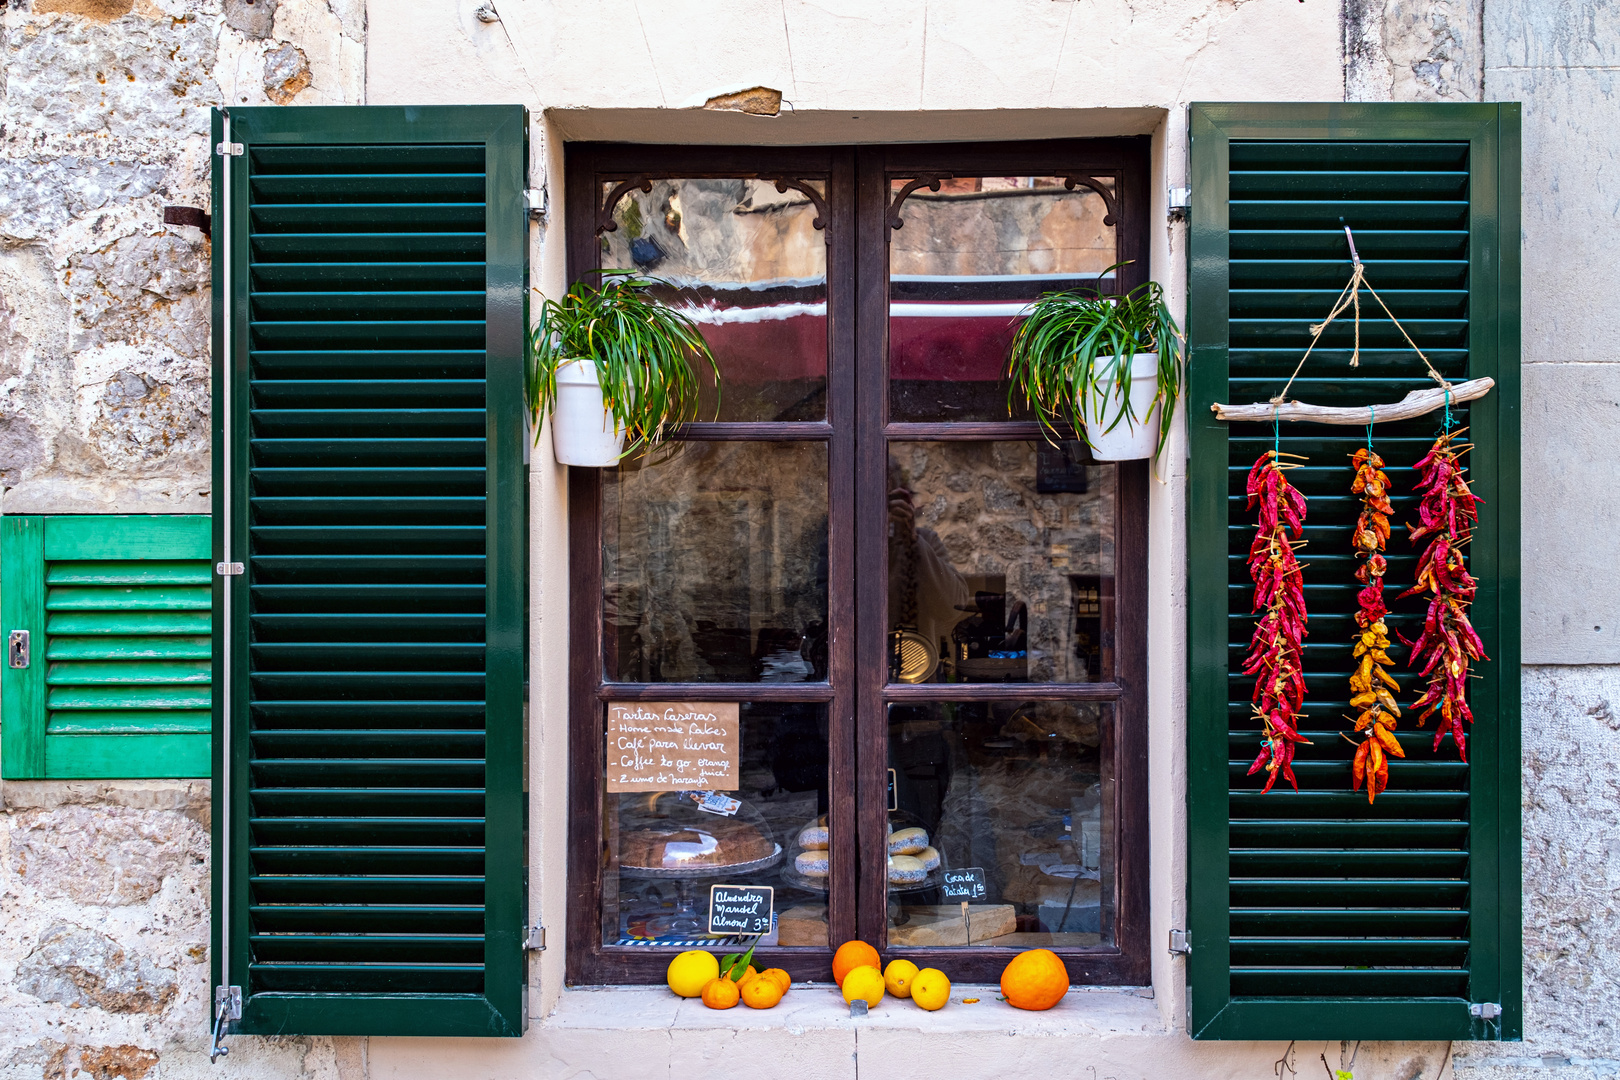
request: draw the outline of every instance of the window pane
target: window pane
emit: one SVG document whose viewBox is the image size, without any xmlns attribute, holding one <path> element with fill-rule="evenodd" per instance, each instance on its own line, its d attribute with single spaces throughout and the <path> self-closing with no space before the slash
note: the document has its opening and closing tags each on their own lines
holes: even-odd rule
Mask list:
<svg viewBox="0 0 1620 1080">
<path fill-rule="evenodd" d="M 925 188 L 912 192 L 901 206 L 902 227 L 890 236 L 890 310 L 889 343 L 890 420 L 901 421 L 1008 420 L 1007 351 L 1022 308 L 1046 291 L 1097 288 L 1100 273 L 1118 261 L 1115 225 L 1102 224 L 1109 208 L 1101 194 L 1081 185 L 1069 191 L 1063 177 L 960 177 L 942 181 L 938 193 Z M 891 200 L 908 181 L 891 180 Z M 1112 193 L 1113 179 L 1096 181 Z M 1013 418 L 1028 419 L 1020 408 Z"/>
<path fill-rule="evenodd" d="M 1114 839 L 1112 752 L 1114 710 L 1109 704 L 1069 702 L 946 703 L 889 707 L 889 767 L 895 770 L 898 810 L 890 815 L 888 934 L 890 947 L 963 946 L 1086 947 L 1113 943 Z M 971 902 L 964 921 L 959 899 L 947 901 L 939 888 L 943 870 L 982 868 L 987 895 Z"/>
<path fill-rule="evenodd" d="M 718 414 L 712 377 L 703 378 L 704 395 L 698 419 L 732 421 L 823 420 L 827 377 L 827 258 L 825 232 L 813 227 L 818 211 L 809 197 L 795 188 L 779 193 L 769 180 L 723 179 L 656 179 L 650 192 L 634 190 L 622 196 L 612 211 L 617 228 L 600 236 L 602 268 L 633 269 L 671 284 L 657 293 L 694 316 L 719 364 L 722 380 Z M 825 186 L 817 180 L 809 184 L 822 194 Z M 616 184 L 604 184 L 603 199 Z"/>
<path fill-rule="evenodd" d="M 742 703 L 738 755 L 739 788 L 722 793 L 738 803 L 728 814 L 702 811 L 689 791 L 606 793 L 602 821 L 608 862 L 604 869 L 601 923 L 604 944 L 645 944 L 651 941 L 674 948 L 689 942 L 707 944 L 709 889 L 713 883 L 774 886 L 777 930 L 760 944 L 827 947 L 828 765 L 827 711 L 823 705 L 804 703 Z M 617 752 L 607 747 L 610 767 Z"/>
<path fill-rule="evenodd" d="M 1079 444 L 1050 445 L 1034 441 L 950 442 L 891 442 L 889 464 L 889 613 L 891 682 L 1091 682 L 1112 680 L 1115 621 L 1114 594 L 1115 466 L 1089 464 Z"/>
<path fill-rule="evenodd" d="M 608 680 L 636 682 L 800 682 L 825 680 L 827 648 L 827 448 L 824 443 L 692 442 L 675 445 L 672 456 L 660 461 L 635 460 L 605 472 L 603 497 L 604 671 Z"/>
</svg>

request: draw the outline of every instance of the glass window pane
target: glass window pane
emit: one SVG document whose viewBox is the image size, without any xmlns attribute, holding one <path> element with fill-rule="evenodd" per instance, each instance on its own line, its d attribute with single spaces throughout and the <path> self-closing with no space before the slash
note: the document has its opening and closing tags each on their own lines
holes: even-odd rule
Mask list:
<svg viewBox="0 0 1620 1080">
<path fill-rule="evenodd" d="M 634 190 L 622 196 L 612 211 L 617 228 L 600 236 L 602 268 L 633 269 L 671 284 L 657 294 L 696 318 L 719 364 L 722 380 L 718 414 L 713 379 L 705 376 L 700 420 L 734 421 L 824 420 L 827 376 L 827 257 L 825 232 L 812 226 L 819 212 L 807 194 L 791 188 L 781 193 L 770 180 L 722 179 L 656 179 L 650 192 Z M 808 183 L 823 195 L 825 185 L 815 180 Z M 616 184 L 603 184 L 603 199 Z"/>
<path fill-rule="evenodd" d="M 1102 223 L 1110 210 L 1101 193 L 1081 185 L 1069 190 L 1063 177 L 959 177 L 942 181 L 940 191 L 916 190 L 901 204 L 902 227 L 890 235 L 889 418 L 896 423 L 1009 419 L 1005 361 L 1020 310 L 1046 291 L 1098 288 L 1100 273 L 1118 261 L 1116 227 Z M 891 180 L 891 199 L 908 181 Z M 1095 181 L 1112 193 L 1114 180 L 1100 177 Z M 1021 408 L 1012 417 L 1029 418 Z"/>
<path fill-rule="evenodd" d="M 604 672 L 608 680 L 636 682 L 823 682 L 827 676 L 827 448 L 825 443 L 695 442 L 680 443 L 662 460 L 635 459 L 603 474 Z"/>
<path fill-rule="evenodd" d="M 672 948 L 724 943 L 707 935 L 711 884 L 769 885 L 775 888 L 776 931 L 760 941 L 764 945 L 827 947 L 828 781 L 827 708 L 812 703 L 742 703 L 739 710 L 738 789 L 722 792 L 738 805 L 720 804 L 721 814 L 701 810 L 691 791 L 606 793 L 602 820 L 607 861 L 603 875 L 601 928 L 604 945 L 666 945 Z M 610 766 L 616 752 L 608 746 Z"/>
<path fill-rule="evenodd" d="M 898 810 L 890 814 L 888 936 L 890 947 L 987 946 L 1076 948 L 1112 944 L 1114 917 L 1113 706 L 1105 703 L 1059 702 L 1000 703 L 940 703 L 889 707 L 889 767 L 895 770 Z M 946 901 L 939 887 L 943 870 L 982 868 L 987 895 L 971 902 L 965 920 L 959 900 Z"/>
<path fill-rule="evenodd" d="M 1114 588 L 1115 466 L 1089 463 L 1080 444 L 1051 445 L 1035 441 L 966 442 L 891 442 L 889 462 L 889 610 L 890 682 L 1095 682 L 1113 679 L 1115 627 Z"/>
</svg>

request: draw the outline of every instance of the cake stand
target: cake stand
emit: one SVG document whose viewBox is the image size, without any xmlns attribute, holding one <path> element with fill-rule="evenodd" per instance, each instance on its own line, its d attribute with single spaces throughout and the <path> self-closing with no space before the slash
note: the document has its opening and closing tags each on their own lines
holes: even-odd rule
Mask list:
<svg viewBox="0 0 1620 1080">
<path fill-rule="evenodd" d="M 677 888 L 677 907 L 671 914 L 655 916 L 646 922 L 647 932 L 657 937 L 707 934 L 707 926 L 697 909 L 692 882 L 699 880 L 730 876 L 739 877 L 751 875 L 774 867 L 781 860 L 783 853 L 782 845 L 773 843 L 773 853 L 763 858 L 740 863 L 699 865 L 679 867 L 640 867 L 620 865 L 619 874 L 621 878 L 674 880 Z"/>
</svg>

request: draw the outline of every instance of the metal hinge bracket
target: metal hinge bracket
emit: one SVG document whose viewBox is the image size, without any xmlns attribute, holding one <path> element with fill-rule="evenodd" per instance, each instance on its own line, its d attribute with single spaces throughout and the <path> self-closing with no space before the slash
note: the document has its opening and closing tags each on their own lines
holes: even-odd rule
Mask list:
<svg viewBox="0 0 1620 1080">
<path fill-rule="evenodd" d="M 237 576 L 245 573 L 245 565 L 241 562 L 220 562 L 216 564 L 216 574 L 220 576 Z"/>
<path fill-rule="evenodd" d="M 1189 956 L 1192 950 L 1189 933 L 1185 930 L 1173 929 L 1169 931 L 1169 941 L 1168 950 L 1173 955 Z"/>
<path fill-rule="evenodd" d="M 1472 1017 L 1489 1020 L 1501 1018 L 1503 1012 L 1502 1007 L 1499 1003 L 1472 1003 L 1470 1007 L 1470 1013 Z"/>
<path fill-rule="evenodd" d="M 210 1061 L 214 1062 L 220 1057 L 228 1055 L 229 1049 L 221 1045 L 225 1024 L 241 1020 L 243 1013 L 243 998 L 240 986 L 215 986 L 214 991 L 215 1010 L 216 1015 L 211 1046 L 209 1051 Z"/>
<path fill-rule="evenodd" d="M 221 142 L 216 144 L 215 151 L 218 156 L 241 156 L 246 152 L 243 143 L 231 143 Z"/>
<path fill-rule="evenodd" d="M 546 950 L 546 931 L 544 926 L 540 924 L 534 924 L 529 930 L 523 946 L 526 950 L 541 951 Z"/>
<path fill-rule="evenodd" d="M 523 194 L 525 209 L 531 216 L 543 218 L 547 215 L 547 192 L 545 187 L 524 189 Z"/>
<path fill-rule="evenodd" d="M 30 662 L 30 632 L 26 630 L 12 630 L 8 637 L 8 665 L 14 669 L 24 669 L 28 667 Z"/>
</svg>

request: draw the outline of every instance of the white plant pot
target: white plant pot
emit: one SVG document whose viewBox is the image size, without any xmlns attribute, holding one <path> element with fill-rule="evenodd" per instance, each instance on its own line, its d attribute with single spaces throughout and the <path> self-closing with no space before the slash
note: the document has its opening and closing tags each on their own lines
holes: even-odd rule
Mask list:
<svg viewBox="0 0 1620 1080">
<path fill-rule="evenodd" d="M 1100 393 L 1094 388 L 1086 390 L 1081 399 L 1081 416 L 1094 459 L 1105 461 L 1121 461 L 1151 458 L 1155 453 L 1159 422 L 1159 405 L 1153 404 L 1156 391 L 1159 354 L 1155 352 L 1138 352 L 1132 358 L 1129 398 L 1134 423 L 1128 418 L 1119 418 L 1123 405 L 1118 390 L 1109 386 L 1106 393 Z M 1112 360 L 1112 356 L 1097 356 L 1096 367 L 1106 367 Z M 1105 430 L 1117 417 L 1119 421 L 1110 432 Z"/>
<path fill-rule="evenodd" d="M 625 432 L 615 426 L 613 416 L 605 407 L 595 362 L 588 360 L 573 360 L 559 366 L 556 374 L 557 392 L 555 408 L 551 418 L 554 452 L 559 463 L 573 466 L 610 467 L 617 465 L 624 448 Z"/>
</svg>

